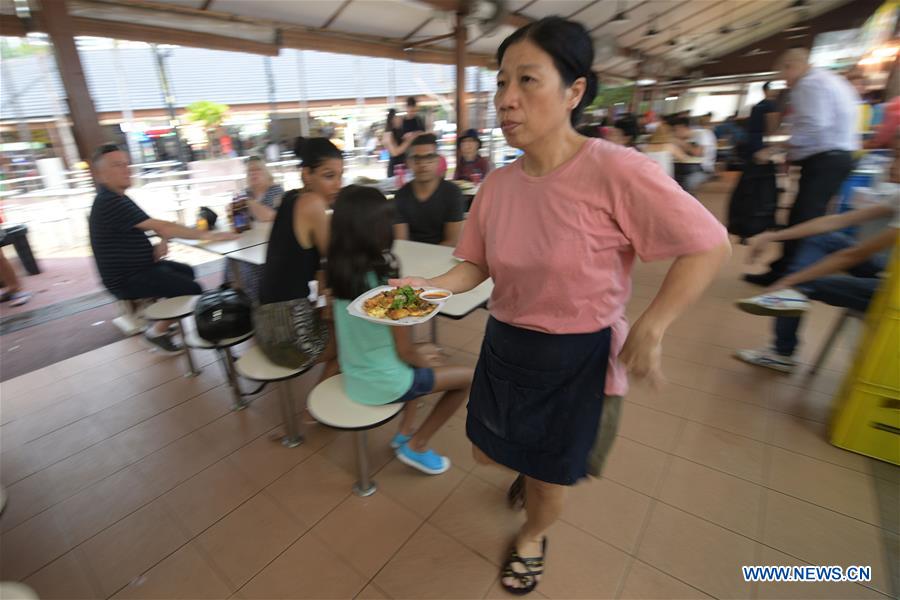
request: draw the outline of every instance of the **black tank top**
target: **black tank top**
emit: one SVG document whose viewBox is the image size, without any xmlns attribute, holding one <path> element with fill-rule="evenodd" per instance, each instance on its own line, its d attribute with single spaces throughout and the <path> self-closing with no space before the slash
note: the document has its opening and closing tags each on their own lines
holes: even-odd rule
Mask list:
<svg viewBox="0 0 900 600">
<path fill-rule="evenodd" d="M 388 177 L 394 177 L 394 170 L 397 165 L 405 164 L 406 160 L 406 156 L 405 153 L 397 156 L 390 156 L 388 166 Z M 391 131 L 394 142 L 398 146 L 402 144 L 403 140 L 403 129 L 395 129 Z"/>
<path fill-rule="evenodd" d="M 293 228 L 293 217 L 295 204 L 300 199 L 300 193 L 297 189 L 286 193 L 277 212 L 270 236 L 259 294 L 261 305 L 307 297 L 309 293 L 308 282 L 314 279 L 320 267 L 320 254 L 315 244 L 310 248 L 303 248 L 296 239 Z"/>
</svg>

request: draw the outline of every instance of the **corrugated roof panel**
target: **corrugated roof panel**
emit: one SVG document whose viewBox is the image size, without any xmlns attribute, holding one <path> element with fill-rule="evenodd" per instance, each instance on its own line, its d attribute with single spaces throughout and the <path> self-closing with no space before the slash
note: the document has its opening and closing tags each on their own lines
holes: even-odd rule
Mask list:
<svg viewBox="0 0 900 600">
<path fill-rule="evenodd" d="M 432 65 L 385 59 L 305 51 L 305 64 L 307 97 L 310 101 L 355 98 L 385 97 L 389 95 L 391 62 L 394 66 L 395 95 L 400 100 L 409 95 L 448 94 L 453 92 L 455 84 L 455 67 L 446 65 Z M 265 70 L 265 58 L 259 55 L 181 47 L 162 49 L 169 54 L 166 62 L 170 85 L 176 106 L 183 107 L 201 99 L 236 105 L 268 102 L 268 87 Z M 164 105 L 154 54 L 150 48 L 80 50 L 82 63 L 95 105 L 99 112 L 119 111 L 123 107 L 118 85 L 120 80 L 133 110 L 160 108 Z M 24 115 L 29 118 L 52 116 L 53 104 L 47 93 L 39 56 L 7 60 L 10 77 L 0 88 L 0 119 L 16 119 L 10 97 L 13 89 L 17 90 Z M 300 101 L 299 69 L 296 50 L 283 50 L 280 56 L 271 58 L 278 102 Z M 46 58 L 51 84 L 61 99 L 65 95 L 52 55 Z M 482 80 L 482 91 L 494 91 L 493 74 L 485 73 Z M 476 90 L 476 69 L 470 67 L 467 71 L 467 89 Z M 116 52 L 120 59 L 120 69 L 116 65 Z"/>
</svg>

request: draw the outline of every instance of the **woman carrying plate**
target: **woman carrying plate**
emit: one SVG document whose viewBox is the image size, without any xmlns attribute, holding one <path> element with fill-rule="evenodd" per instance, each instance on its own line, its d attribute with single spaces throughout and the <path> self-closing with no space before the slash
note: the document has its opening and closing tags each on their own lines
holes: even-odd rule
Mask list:
<svg viewBox="0 0 900 600">
<path fill-rule="evenodd" d="M 435 279 L 407 278 L 392 284 L 441 287 L 456 293 L 468 292 L 490 276 L 494 283 L 488 322 L 468 404 L 467 432 L 479 462 L 502 464 L 522 474 L 510 490 L 511 502 L 521 502 L 527 495 L 527 521 L 514 541 L 502 570 L 501 584 L 513 594 L 526 594 L 535 588 L 543 571 L 547 530 L 561 515 L 567 487 L 590 474 L 598 475 L 615 434 L 618 408 L 627 389 L 626 371 L 658 383 L 661 379 L 661 340 L 667 328 L 706 288 L 731 252 L 724 227 L 695 199 L 686 193 L 651 160 L 631 149 L 578 135 L 573 126 L 597 92 L 597 77 L 591 70 L 594 56 L 592 41 L 582 25 L 551 16 L 521 28 L 504 41 L 497 52 L 499 68 L 495 105 L 507 143 L 525 152 L 515 163 L 490 173 L 477 195 L 455 255 L 465 261 Z M 656 297 L 629 333 L 625 313 L 635 255 L 645 261 L 675 259 Z"/>
</svg>

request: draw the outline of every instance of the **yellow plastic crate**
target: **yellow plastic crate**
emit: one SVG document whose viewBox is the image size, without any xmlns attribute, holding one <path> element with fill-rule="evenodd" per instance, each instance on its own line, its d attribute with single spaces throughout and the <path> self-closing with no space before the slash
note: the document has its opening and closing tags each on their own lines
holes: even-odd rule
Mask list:
<svg viewBox="0 0 900 600">
<path fill-rule="evenodd" d="M 831 442 L 838 447 L 900 465 L 900 252 L 895 248 L 889 270 L 889 276 L 874 298 L 866 317 L 866 328 L 852 367 L 842 386 L 831 424 Z"/>
<path fill-rule="evenodd" d="M 858 453 L 895 464 L 900 465 L 900 398 L 882 395 L 879 390 L 863 385 L 858 385 L 854 387 L 841 410 L 836 414 L 832 424 L 831 442 L 837 446 Z"/>
</svg>

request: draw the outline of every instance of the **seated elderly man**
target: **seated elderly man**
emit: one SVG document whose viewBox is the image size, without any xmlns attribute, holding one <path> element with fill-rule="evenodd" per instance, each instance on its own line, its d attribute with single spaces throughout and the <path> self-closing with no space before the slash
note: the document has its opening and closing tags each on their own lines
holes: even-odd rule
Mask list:
<svg viewBox="0 0 900 600">
<path fill-rule="evenodd" d="M 229 232 L 202 231 L 185 227 L 172 222 L 150 218 L 125 192 L 131 184 L 128 154 L 113 144 L 106 144 L 97 149 L 92 159 L 92 166 L 97 187 L 97 192 L 89 218 L 90 241 L 100 276 L 107 289 L 119 299 L 162 298 L 201 294 L 201 287 L 195 282 L 193 270 L 189 265 L 163 260 L 167 253 L 167 239 L 174 237 L 193 239 L 220 240 L 234 239 L 236 235 Z M 176 353 L 182 349 L 172 339 L 168 329 L 172 322 L 159 321 L 145 331 L 144 336 L 155 348 L 167 353 Z M 163 240 L 154 247 L 146 234 L 153 231 Z"/>
</svg>

